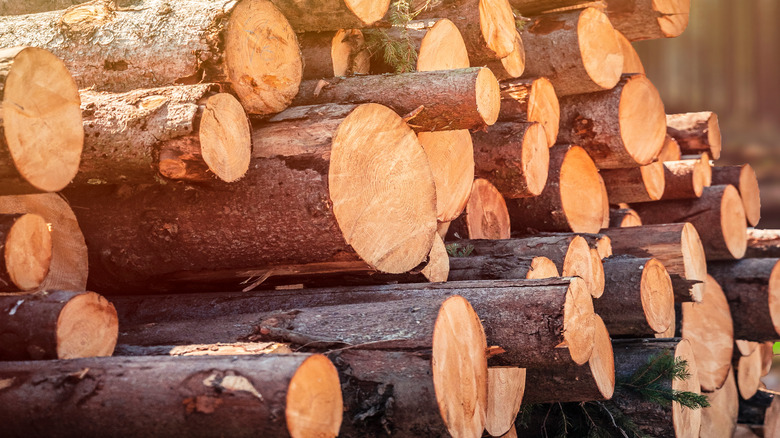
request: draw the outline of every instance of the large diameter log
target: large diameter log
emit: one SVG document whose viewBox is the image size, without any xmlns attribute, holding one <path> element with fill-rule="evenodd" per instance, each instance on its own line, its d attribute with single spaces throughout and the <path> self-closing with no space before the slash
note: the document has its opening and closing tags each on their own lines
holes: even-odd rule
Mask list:
<svg viewBox="0 0 780 438">
<path fill-rule="evenodd" d="M 317 79 L 344 76 L 352 76 L 356 74 L 368 74 L 370 69 L 370 55 L 361 29 L 340 29 L 333 32 L 314 32 L 298 34 L 298 38 L 304 63 L 302 74 L 303 79 Z"/>
<path fill-rule="evenodd" d="M 720 159 L 721 149 L 721 132 L 719 126 L 717 114 L 710 112 L 699 112 L 695 113 L 690 113 L 672 114 L 666 115 L 667 131 L 678 143 L 681 149 L 682 155 L 695 154 L 699 154 L 706 151 L 714 160 Z"/>
<path fill-rule="evenodd" d="M 759 389 L 761 382 L 763 363 L 762 353 L 760 349 L 756 349 L 749 355 L 744 356 L 736 352 L 733 362 L 733 366 L 736 370 L 737 384 L 739 392 L 739 396 L 743 399 L 750 399 Z"/>
<path fill-rule="evenodd" d="M 754 229 L 752 228 L 747 230 L 748 238 L 746 254 L 745 256 L 749 258 L 757 258 L 780 257 L 780 230 L 776 230 Z"/>
<path fill-rule="evenodd" d="M 517 415 L 520 410 L 526 384 L 526 369 L 515 367 L 488 367 L 488 388 L 487 413 L 485 429 L 490 436 L 500 437 L 512 429 Z"/>
<path fill-rule="evenodd" d="M 595 233 L 601 228 L 604 212 L 598 170 L 586 151 L 582 147 L 571 145 L 557 145 L 550 149 L 549 173 L 545 187 L 538 197 L 508 200 L 507 204 L 513 229 L 519 232 L 531 230 Z"/>
<path fill-rule="evenodd" d="M 609 226 L 614 228 L 635 227 L 642 226 L 641 218 L 639 216 L 633 209 L 628 208 L 622 209 L 610 209 Z"/>
<path fill-rule="evenodd" d="M 130 91 L 126 93 L 112 93 L 81 90 L 81 98 L 84 122 L 85 144 L 81 162 L 74 184 L 81 185 L 87 184 L 154 183 L 159 176 L 190 181 L 210 181 L 215 177 L 228 182 L 236 181 L 246 173 L 251 156 L 250 126 L 241 104 L 231 95 L 211 91 L 219 87 L 212 84 L 203 84 Z"/>
<path fill-rule="evenodd" d="M 702 301 L 703 283 L 707 274 L 707 265 L 703 247 L 695 227 L 687 222 L 678 224 L 648 225 L 632 228 L 611 228 L 603 231 L 610 238 L 614 254 L 624 254 L 639 257 L 651 257 L 656 259 L 664 265 L 671 278 L 676 302 L 689 301 Z"/>
<path fill-rule="evenodd" d="M 16 362 L 0 363 L 0 379 L 7 384 L 0 394 L 0 401 L 6 408 L 0 414 L 7 436 L 45 435 L 55 437 L 100 437 L 111 431 L 116 436 L 140 436 L 161 437 L 181 434 L 200 437 L 237 436 L 336 437 L 342 418 L 342 396 L 337 371 L 326 357 L 319 355 L 285 355 L 179 358 L 157 357 L 120 357 L 52 362 Z M 143 401 L 133 402 L 130 396 L 139 392 L 139 384 L 144 388 Z"/>
<path fill-rule="evenodd" d="M 531 368 L 527 370 L 527 378 L 530 383 L 526 387 L 523 401 L 530 404 L 537 403 L 579 402 L 587 401 L 608 400 L 612 398 L 615 388 L 615 367 L 612 343 L 610 335 L 605 324 L 597 314 L 593 315 L 595 330 L 593 351 L 587 365 L 578 365 L 569 360 L 559 365 L 546 368 Z"/>
<path fill-rule="evenodd" d="M 677 37 L 686 29 L 689 20 L 690 0 L 607 0 L 606 12 L 616 29 L 620 31 L 631 41 Z"/>
<path fill-rule="evenodd" d="M 539 233 L 539 237 L 566 237 L 571 240 L 578 236 L 585 240 L 591 249 L 596 249 L 601 259 L 606 258 L 613 255 L 612 246 L 610 237 L 605 234 L 581 233 Z"/>
<path fill-rule="evenodd" d="M 738 192 L 732 185 L 721 185 L 704 188 L 701 198 L 688 200 L 681 200 L 663 201 L 632 205 L 641 218 L 644 224 L 661 224 L 682 221 L 691 222 L 699 233 L 708 260 L 722 260 L 739 259 L 743 257 L 746 251 L 747 241 L 747 226 L 743 204 Z"/>
<path fill-rule="evenodd" d="M 448 240 L 471 239 L 508 239 L 511 234 L 509 216 L 505 200 L 496 188 L 487 180 L 479 178 L 474 180 L 471 189 L 463 214 L 451 222 L 446 234 Z"/>
<path fill-rule="evenodd" d="M 652 258 L 639 258 L 628 256 L 618 256 L 604 259 L 605 291 L 600 298 L 594 301 L 594 309 L 603 319 L 611 336 L 640 338 L 653 336 L 666 331 L 675 319 L 673 288 L 670 277 L 662 263 Z"/>
<path fill-rule="evenodd" d="M 638 372 L 663 355 L 669 355 L 678 360 L 687 361 L 688 378 L 684 379 L 667 378 L 657 383 L 676 391 L 687 391 L 700 394 L 699 379 L 701 367 L 699 366 L 690 343 L 686 340 L 647 340 L 617 341 L 613 343 L 616 379 L 621 380 L 631 379 Z M 684 438 L 698 438 L 701 422 L 701 410 L 685 408 L 677 402 L 665 405 L 645 400 L 640 396 L 624 390 L 611 399 L 642 431 L 650 436 Z"/>
<path fill-rule="evenodd" d="M 439 222 L 448 222 L 453 220 L 461 214 L 466 206 L 473 188 L 475 172 L 473 140 L 470 131 L 463 129 L 433 132 L 419 132 L 417 136 L 420 144 L 426 155 L 433 177 L 436 193 L 436 217 Z"/>
<path fill-rule="evenodd" d="M 432 131 L 458 129 L 480 129 L 495 122 L 498 116 L 501 98 L 498 83 L 491 70 L 481 67 L 452 70 L 443 70 L 392 75 L 370 75 L 305 81 L 301 83 L 300 90 L 292 105 L 307 105 L 329 103 L 378 103 L 389 107 L 401 115 L 414 114 L 406 117 L 407 122 L 416 129 L 422 131 Z"/>
<path fill-rule="evenodd" d="M 549 166 L 549 150 L 544 128 L 540 123 L 514 122 L 500 122 L 483 132 L 473 133 L 475 173 L 477 177 L 487 179 L 498 189 L 505 198 L 513 199 L 539 196 L 544 188 L 547 181 Z"/>
<path fill-rule="evenodd" d="M 712 168 L 712 185 L 725 185 L 730 184 L 737 188 L 743 203 L 747 220 L 750 225 L 756 226 L 760 219 L 760 193 L 758 181 L 755 172 L 750 164 L 746 164 L 739 166 L 725 166 Z"/>
<path fill-rule="evenodd" d="M 650 164 L 639 167 L 616 169 L 605 169 L 600 172 L 607 188 L 608 198 L 611 203 L 621 203 L 644 202 L 654 201 L 660 199 L 664 193 L 665 181 L 663 164 L 659 162 L 655 162 Z"/>
<path fill-rule="evenodd" d="M 380 272 L 403 273 L 417 266 L 430 251 L 436 231 L 434 186 L 427 159 L 413 131 L 391 109 L 373 103 L 357 106 L 318 106 L 293 108 L 253 128 L 254 158 L 246 177 L 228 187 L 192 191 L 177 185 L 142 187 L 93 187 L 70 191 L 68 197 L 77 208 L 80 222 L 90 243 L 92 261 L 91 284 L 105 293 L 157 285 L 163 290 L 169 274 L 180 272 L 275 267 L 310 263 L 362 261 Z M 209 224 L 220 224 L 209 232 Z"/>
<path fill-rule="evenodd" d="M 616 30 L 616 36 L 623 55 L 623 63 L 622 74 L 631 74 L 635 73 L 642 74 L 646 73 L 643 65 L 641 59 L 629 40 L 619 31 Z"/>
<path fill-rule="evenodd" d="M 576 144 L 586 149 L 598 167 L 611 169 L 643 166 L 651 163 L 663 147 L 666 127 L 663 103 L 657 90 L 644 74 L 623 75 L 619 83 L 612 89 L 600 92 L 568 96 L 561 99 L 561 123 L 558 142 Z"/>
<path fill-rule="evenodd" d="M 0 36 L 0 46 L 24 44 L 44 48 L 63 60 L 81 89 L 94 87 L 96 91 L 112 91 L 116 92 L 178 84 L 192 84 L 204 82 L 228 82 L 238 96 L 247 112 L 253 114 L 277 113 L 288 106 L 297 92 L 302 72 L 302 61 L 295 32 L 280 11 L 268 0 L 245 0 L 227 3 L 194 1 L 181 1 L 173 4 L 164 0 L 144 0 L 133 3 L 132 8 L 118 8 L 114 2 L 91 2 L 61 11 L 49 12 L 31 16 L 0 17 L 0 27 L 15 30 Z"/>
<path fill-rule="evenodd" d="M 780 339 L 780 259 L 747 259 L 731 262 L 713 262 L 708 265 L 708 271 L 721 286 L 728 300 L 734 322 L 734 332 L 735 338 L 753 341 L 772 341 Z"/>
<path fill-rule="evenodd" d="M 0 214 L 0 248 L 2 252 L 0 256 L 0 291 L 6 292 L 31 290 L 39 287 L 49 273 L 52 256 L 52 240 L 51 231 L 45 219 L 36 214 L 16 213 L 18 214 Z"/>
<path fill-rule="evenodd" d="M 701 158 L 673 161 L 667 161 L 663 162 L 664 173 L 667 184 L 661 197 L 662 200 L 693 199 L 701 197 L 704 187 L 709 187 L 712 181 L 711 176 L 712 169 L 709 163 L 708 155 L 704 153 Z"/>
<path fill-rule="evenodd" d="M 524 257 L 511 254 L 502 254 L 498 255 L 472 255 L 464 257 L 451 257 L 449 263 L 450 267 L 448 281 L 458 281 L 486 279 L 538 279 L 558 277 L 559 272 L 555 264 L 549 259 L 543 256 L 531 257 Z"/>
<path fill-rule="evenodd" d="M 552 84 L 547 78 L 542 78 L 515 79 L 500 81 L 501 99 L 501 105 L 498 120 L 506 122 L 516 121 L 523 122 L 537 122 L 543 125 L 548 147 L 554 146 L 559 130 L 560 112 L 559 101 Z"/>
<path fill-rule="evenodd" d="M 731 370 L 724 385 L 719 390 L 706 394 L 710 406 L 701 409 L 702 421 L 699 438 L 732 438 L 736 426 L 739 407 L 739 397 L 733 370 Z"/>
<path fill-rule="evenodd" d="M 0 214 L 24 214 L 28 213 L 38 215 L 44 219 L 51 231 L 51 258 L 45 278 L 34 290 L 71 290 L 80 291 L 86 289 L 88 270 L 88 258 L 87 249 L 81 229 L 73 212 L 68 204 L 60 195 L 52 193 L 12 196 L 0 196 Z M 26 275 L 33 274 L 29 270 Z"/>
<path fill-rule="evenodd" d="M 67 185 L 76 174 L 83 146 L 84 134 L 81 124 L 78 89 L 68 69 L 62 61 L 47 51 L 32 47 L 12 47 L 0 50 L 0 195 L 59 191 Z M 9 42 L 5 47 L 19 45 Z"/>
<path fill-rule="evenodd" d="M 11 360 L 70 359 L 95 356 L 111 356 L 117 341 L 118 331 L 117 313 L 112 304 L 103 297 L 93 292 L 54 291 L 25 294 L 7 294 L 0 297 L 0 311 L 4 317 L 0 321 L 0 360 Z"/>
<path fill-rule="evenodd" d="M 594 92 L 611 89 L 619 82 L 623 64 L 623 55 L 613 28 L 605 14 L 594 8 L 547 14 L 535 17 L 526 25 L 521 34 L 527 55 L 527 60 L 524 77 L 545 77 L 550 80 L 559 96 Z"/>
<path fill-rule="evenodd" d="M 731 366 L 731 362 L 734 343 L 734 329 L 728 301 L 722 289 L 712 276 L 707 275 L 702 301 L 698 303 L 682 303 L 680 332 L 683 338 L 690 341 L 697 363 L 702 391 L 713 391 L 718 389 L 724 384 Z"/>
</svg>

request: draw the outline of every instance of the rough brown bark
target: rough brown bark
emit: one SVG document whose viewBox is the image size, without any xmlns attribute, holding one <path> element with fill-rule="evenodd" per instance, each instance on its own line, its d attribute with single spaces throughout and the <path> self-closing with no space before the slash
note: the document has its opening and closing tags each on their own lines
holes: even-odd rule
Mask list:
<svg viewBox="0 0 780 438">
<path fill-rule="evenodd" d="M 268 342 L 264 343 L 250 342 L 227 343 L 179 345 L 163 345 L 147 346 L 125 345 L 121 344 L 116 346 L 114 353 L 115 356 L 207 356 L 276 354 L 284 354 L 293 353 L 288 344 Z"/>
<path fill-rule="evenodd" d="M 5 384 L 0 401 L 6 408 L 0 414 L 6 436 L 99 437 L 110 431 L 116 436 L 139 436 L 162 437 L 180 434 L 199 437 L 237 436 L 313 436 L 336 437 L 342 417 L 342 400 L 337 371 L 327 359 L 320 355 L 297 354 L 251 357 L 201 357 L 197 358 L 121 357 L 51 362 L 0 362 L 0 377 Z M 142 384 L 145 392 L 142 400 L 134 400 L 131 394 L 136 394 Z"/>
<path fill-rule="evenodd" d="M 760 210 L 761 210 L 759 185 L 755 172 L 750 164 L 745 164 L 736 166 L 723 166 L 711 168 L 711 183 L 714 185 L 725 185 L 730 184 L 736 187 L 740 194 L 745 211 L 747 221 L 752 226 L 756 226 L 760 219 Z"/>
<path fill-rule="evenodd" d="M 780 257 L 780 230 L 751 229 L 753 228 L 747 230 L 748 237 L 748 241 L 746 253 L 746 258 L 757 258 Z"/>
<path fill-rule="evenodd" d="M 699 154 L 706 151 L 714 160 L 720 159 L 721 149 L 721 134 L 719 126 L 717 114 L 710 112 L 698 112 L 696 113 L 687 113 L 666 115 L 667 131 L 678 143 L 681 149 L 682 155 L 695 154 Z"/>
<path fill-rule="evenodd" d="M 605 234 L 601 233 L 597 234 L 589 233 L 539 233 L 538 237 L 568 237 L 569 239 L 573 239 L 577 236 L 581 237 L 587 242 L 591 249 L 596 249 L 601 259 L 606 258 L 613 255 L 611 239 Z M 519 235 L 515 236 L 519 238 L 528 237 L 532 237 Z"/>
<path fill-rule="evenodd" d="M 344 76 L 352 76 L 356 74 L 368 74 L 370 67 L 370 54 L 367 48 L 363 33 L 358 29 L 340 29 L 334 32 L 313 32 L 298 34 L 298 39 L 304 61 L 303 71 L 302 75 L 303 79 L 317 79 Z"/>
<path fill-rule="evenodd" d="M 448 280 L 453 281 L 501 279 L 538 279 L 558 276 L 557 267 L 552 263 L 552 268 L 557 272 L 550 272 L 550 266 L 546 257 L 526 257 L 507 254 L 499 254 L 495 255 L 475 255 L 463 257 L 450 257 L 450 268 Z"/>
<path fill-rule="evenodd" d="M 733 370 L 730 372 L 725 384 L 719 390 L 706 394 L 709 402 L 710 406 L 701 409 L 702 415 L 702 423 L 699 436 L 702 438 L 708 437 L 715 438 L 732 438 L 736 426 L 739 406 L 739 397 Z"/>
<path fill-rule="evenodd" d="M 272 0 L 275 6 L 287 17 L 296 32 L 325 31 L 352 28 L 362 28 L 370 26 L 383 18 L 387 12 L 390 4 L 390 0 L 382 0 L 371 2 L 362 2 L 355 0 L 326 0 L 313 3 L 301 3 L 294 0 Z"/>
<path fill-rule="evenodd" d="M 682 155 L 680 147 L 676 140 L 674 138 L 667 134 L 665 138 L 665 142 L 663 147 L 656 160 L 662 162 L 671 161 L 678 161 L 682 159 Z"/>
<path fill-rule="evenodd" d="M 547 145 L 550 147 L 554 145 L 559 131 L 560 113 L 559 101 L 552 84 L 547 78 L 530 78 L 526 79 L 516 79 L 504 80 L 500 81 L 501 99 L 501 105 L 498 120 L 505 122 L 517 121 L 522 122 L 540 122 L 544 128 L 547 140 Z"/>
<path fill-rule="evenodd" d="M 521 14 L 526 16 L 538 14 L 543 12 L 561 8 L 575 6 L 583 4 L 592 3 L 592 0 L 511 0 L 510 2 L 514 8 L 518 10 Z"/>
<path fill-rule="evenodd" d="M 510 221 L 505 200 L 496 188 L 487 180 L 479 178 L 473 182 L 468 201 L 462 214 L 450 222 L 445 233 L 446 240 L 475 239 L 507 239 L 511 236 Z"/>
<path fill-rule="evenodd" d="M 661 198 L 662 200 L 693 199 L 701 197 L 704 187 L 709 187 L 711 184 L 711 168 L 708 158 L 705 153 L 701 159 L 694 159 L 663 162 L 664 173 L 667 183 Z"/>
<path fill-rule="evenodd" d="M 609 226 L 615 228 L 635 227 L 642 226 L 641 218 L 639 216 L 633 209 L 627 208 L 622 208 L 620 209 L 610 209 L 610 215 Z"/>
<path fill-rule="evenodd" d="M 48 274 L 52 256 L 52 241 L 51 232 L 46 221 L 41 216 L 34 214 L 0 214 L 0 291 L 7 292 L 32 290 L 39 287 Z"/>
<path fill-rule="evenodd" d="M 599 172 L 604 180 L 607 189 L 609 202 L 613 204 L 620 203 L 645 202 L 659 200 L 664 192 L 665 181 L 663 164 L 656 162 L 639 167 L 616 169 L 604 169 Z"/>
<path fill-rule="evenodd" d="M 689 20 L 690 0 L 606 0 L 607 5 L 606 12 L 616 29 L 622 32 L 630 41 L 678 37 L 686 28 Z"/>
</svg>

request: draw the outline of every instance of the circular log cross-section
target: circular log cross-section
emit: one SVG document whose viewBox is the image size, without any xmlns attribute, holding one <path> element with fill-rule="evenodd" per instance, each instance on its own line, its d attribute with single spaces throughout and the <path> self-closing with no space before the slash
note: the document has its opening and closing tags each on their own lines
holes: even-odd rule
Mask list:
<svg viewBox="0 0 780 438">
<path fill-rule="evenodd" d="M 503 121 L 537 122 L 543 125 L 548 147 L 552 147 L 556 141 L 559 129 L 560 113 L 559 101 L 552 84 L 547 78 L 535 78 L 531 79 L 513 79 L 500 82 L 501 98 L 501 105 L 498 120 Z"/>
<path fill-rule="evenodd" d="M 731 166 L 715 167 L 711 168 L 713 185 L 726 185 L 730 184 L 736 187 L 742 200 L 745 211 L 746 219 L 751 226 L 756 226 L 760 219 L 760 207 L 759 184 L 755 172 L 750 164 L 746 164 L 739 166 Z"/>
<path fill-rule="evenodd" d="M 0 162 L 0 195 L 4 195 L 59 191 L 65 187 L 77 173 L 84 142 L 78 87 L 64 63 L 48 51 L 32 47 L 13 47 L 0 50 Z"/>
<path fill-rule="evenodd" d="M 504 254 L 498 255 L 471 255 L 464 257 L 451 257 L 450 262 L 450 268 L 448 280 L 453 281 L 499 279 L 540 279 L 558 277 L 558 269 L 552 261 L 545 257 L 526 257 Z M 458 248 L 465 247 L 459 243 Z"/>
<path fill-rule="evenodd" d="M 39 287 L 48 274 L 52 256 L 52 238 L 48 223 L 41 216 L 34 214 L 0 214 L 0 247 L 3 251 L 0 255 L 0 291 L 6 292 L 31 290 Z"/>
<path fill-rule="evenodd" d="M 370 69 L 370 54 L 366 45 L 364 35 L 360 29 L 340 29 L 334 32 L 314 32 L 298 34 L 298 39 L 304 61 L 303 71 L 302 75 L 303 79 L 317 79 L 344 76 L 351 76 L 357 74 L 368 74 Z"/>
<path fill-rule="evenodd" d="M 620 31 L 631 41 L 677 37 L 686 29 L 689 20 L 690 0 L 607 0 L 606 12 L 616 29 Z"/>
<path fill-rule="evenodd" d="M 621 32 L 616 30 L 616 34 L 623 56 L 623 65 L 622 74 L 632 74 L 636 73 L 641 74 L 645 74 L 645 70 L 641 60 L 638 54 L 630 42 Z"/>
<path fill-rule="evenodd" d="M 681 149 L 683 155 L 701 154 L 702 152 L 706 152 L 715 160 L 720 159 L 721 149 L 721 132 L 719 126 L 717 114 L 710 112 L 699 112 L 695 113 L 687 113 L 666 115 L 667 133 L 677 141 Z"/>
<path fill-rule="evenodd" d="M 515 367 L 488 367 L 488 394 L 487 415 L 485 429 L 490 436 L 501 437 L 510 430 L 520 409 L 526 383 L 526 369 Z"/>
<path fill-rule="evenodd" d="M 449 222 L 458 217 L 466 206 L 471 192 L 474 179 L 474 150 L 471 133 L 467 130 L 462 129 L 458 130 L 430 132 L 420 132 L 417 136 L 428 160 L 435 184 L 437 217 L 438 222 Z"/>
<path fill-rule="evenodd" d="M 643 166 L 651 163 L 663 148 L 666 131 L 664 106 L 658 91 L 644 74 L 623 75 L 619 83 L 612 89 L 606 91 L 563 97 L 560 102 L 561 108 L 561 123 L 558 142 L 576 144 L 586 149 L 598 167 L 611 169 Z"/>
<path fill-rule="evenodd" d="M 665 142 L 663 147 L 656 160 L 662 162 L 673 161 L 678 161 L 682 159 L 681 149 L 679 145 L 676 140 L 667 133 L 665 138 Z"/>
<path fill-rule="evenodd" d="M 545 187 L 538 197 L 508 200 L 507 205 L 512 222 L 512 228 L 520 233 L 527 230 L 560 231 L 582 233 L 596 233 L 601 229 L 603 218 L 603 199 L 598 170 L 588 154 L 582 147 L 571 145 L 557 145 L 550 149 L 549 173 Z"/>
<path fill-rule="evenodd" d="M 301 3 L 294 0 L 271 0 L 289 20 L 296 32 L 311 32 L 342 29 L 347 28 L 362 28 L 367 27 L 379 21 L 387 14 L 390 4 L 390 0 L 373 0 L 369 1 L 353 0 L 326 0 L 313 3 Z"/>
<path fill-rule="evenodd" d="M 442 282 L 447 281 L 450 270 L 450 262 L 446 247 L 441 237 L 437 234 L 434 239 L 433 245 L 429 254 L 427 265 L 421 270 L 421 274 L 430 282 Z"/>
<path fill-rule="evenodd" d="M 709 187 L 711 184 L 711 169 L 708 156 L 705 152 L 699 159 L 680 160 L 663 162 L 666 185 L 661 200 L 689 199 L 693 199 L 701 197 L 704 187 Z"/>
<path fill-rule="evenodd" d="M 734 364 L 737 372 L 737 383 L 739 394 L 742 399 L 747 400 L 754 396 L 760 387 L 763 367 L 763 359 L 761 350 L 758 348 L 749 355 L 745 356 L 740 354 L 738 358 L 735 358 Z"/>
<path fill-rule="evenodd" d="M 605 14 L 594 8 L 546 14 L 535 17 L 522 31 L 522 37 L 527 55 L 524 77 L 545 77 L 550 80 L 559 96 L 563 96 L 601 91 L 613 88 L 619 81 L 623 65 L 623 55 L 613 27 Z"/>
<path fill-rule="evenodd" d="M 609 202 L 613 204 L 622 203 L 647 202 L 661 199 L 665 188 L 664 166 L 659 162 L 655 162 L 639 167 L 615 169 L 603 169 L 600 174 L 604 180 L 607 189 Z"/>
<path fill-rule="evenodd" d="M 639 216 L 633 209 L 627 208 L 622 208 L 620 209 L 610 209 L 609 222 L 609 227 L 620 228 L 635 227 L 642 226 L 641 218 Z"/>
<path fill-rule="evenodd" d="M 736 427 L 739 408 L 739 397 L 735 378 L 733 370 L 731 370 L 724 385 L 718 390 L 707 394 L 707 398 L 710 406 L 701 409 L 702 415 L 702 422 L 699 438 L 732 438 Z"/>
<path fill-rule="evenodd" d="M 484 63 L 486 67 L 490 68 L 500 80 L 511 79 L 520 77 L 523 73 L 525 68 L 525 51 L 523 42 L 519 33 L 516 33 L 514 47 L 511 53 L 507 56 L 497 61 L 495 60 L 491 60 Z"/>
<path fill-rule="evenodd" d="M 464 214 L 452 222 L 447 233 L 448 239 L 510 239 L 510 220 L 505 201 L 497 189 L 487 180 L 479 178 L 473 181 L 469 198 L 465 208 Z"/>
</svg>

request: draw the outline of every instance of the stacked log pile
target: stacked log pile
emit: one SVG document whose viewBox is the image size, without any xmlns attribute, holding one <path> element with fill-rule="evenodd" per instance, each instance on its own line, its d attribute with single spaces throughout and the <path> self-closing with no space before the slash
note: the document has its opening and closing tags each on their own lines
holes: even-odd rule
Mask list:
<svg viewBox="0 0 780 438">
<path fill-rule="evenodd" d="M 730 436 L 740 422 L 776 430 L 780 407 L 768 408 L 760 378 L 769 372 L 767 345 L 780 338 L 780 231 L 750 230 L 760 219 L 759 188 L 751 165 L 712 167 L 722 148 L 716 113 L 668 114 L 630 42 L 678 36 L 686 27 L 690 1 L 472 0 L 441 1 L 277 0 L 155 0 L 35 1 L 19 6 L 0 1 L 0 403 L 0 419 L 8 436 L 341 436 L 550 436 L 563 420 L 570 436 L 643 434 L 668 437 Z"/>
</svg>

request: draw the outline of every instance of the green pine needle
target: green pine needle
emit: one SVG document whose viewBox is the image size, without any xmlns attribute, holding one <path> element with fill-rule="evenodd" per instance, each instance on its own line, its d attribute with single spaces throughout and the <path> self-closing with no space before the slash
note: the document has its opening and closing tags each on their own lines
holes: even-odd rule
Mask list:
<svg viewBox="0 0 780 438">
<path fill-rule="evenodd" d="M 474 249 L 474 246 L 470 244 L 465 246 L 465 247 L 458 243 L 452 243 L 450 244 L 446 244 L 445 247 L 447 252 L 450 257 L 467 257 L 471 255 Z"/>
</svg>

